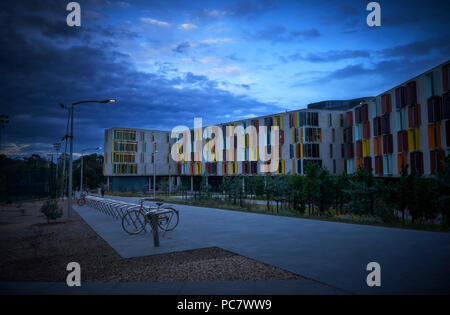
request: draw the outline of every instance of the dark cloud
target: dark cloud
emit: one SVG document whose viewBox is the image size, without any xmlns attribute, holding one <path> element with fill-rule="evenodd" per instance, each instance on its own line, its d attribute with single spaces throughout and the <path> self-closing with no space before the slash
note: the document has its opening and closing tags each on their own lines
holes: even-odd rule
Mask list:
<svg viewBox="0 0 450 315">
<path fill-rule="evenodd" d="M 274 111 L 274 105 L 262 103 L 243 96 L 236 96 L 217 87 L 217 83 L 204 76 L 180 72 L 170 64 L 162 63 L 158 69 L 151 73 L 138 70 L 129 57 L 116 49 L 115 41 L 123 35 L 122 30 L 115 28 L 93 30 L 88 27 L 78 30 L 62 24 L 58 26 L 47 20 L 45 13 L 42 20 L 32 16 L 22 16 L 18 19 L 0 19 L 0 72 L 0 95 L 2 99 L 0 112 L 10 116 L 10 123 L 3 137 L 3 143 L 23 154 L 50 150 L 52 144 L 60 139 L 65 134 L 67 111 L 60 108 L 59 103 L 69 104 L 78 100 L 115 98 L 118 102 L 105 104 L 84 104 L 76 106 L 75 115 L 75 152 L 85 147 L 103 145 L 103 129 L 114 127 L 129 127 L 170 130 L 178 124 L 193 125 L 193 117 L 203 117 L 205 124 L 216 123 L 231 111 L 246 108 L 257 108 L 268 113 Z M 80 34 L 71 34 L 80 30 L 88 40 L 84 41 Z M 58 27 L 70 30 L 57 30 Z M 190 46 L 181 44 L 184 49 Z M 103 42 L 111 43 L 106 47 Z"/>
<path fill-rule="evenodd" d="M 190 43 L 186 41 L 179 44 L 173 49 L 173 51 L 179 53 L 183 53 L 187 52 L 190 47 L 191 47 Z"/>
<path fill-rule="evenodd" d="M 320 37 L 320 32 L 315 28 L 304 30 L 297 30 L 291 31 L 287 30 L 284 26 L 280 25 L 273 25 L 254 33 L 247 34 L 249 37 L 256 40 L 264 40 L 272 42 L 272 43 L 285 42 L 301 41 Z"/>
<path fill-rule="evenodd" d="M 406 44 L 402 45 L 398 45 L 391 48 L 387 48 L 378 52 L 381 56 L 386 58 L 399 57 L 405 58 L 412 57 L 416 57 L 425 56 L 433 52 L 446 56 L 450 56 L 450 33 L 443 36 L 430 38 L 428 39 L 416 41 Z"/>
<path fill-rule="evenodd" d="M 389 15 L 387 16 L 383 16 L 382 20 L 381 22 L 383 26 L 399 26 L 411 24 L 415 23 L 419 23 L 420 20 L 418 16 L 413 16 L 393 15 Z"/>
<path fill-rule="evenodd" d="M 293 54 L 286 57 L 281 57 L 282 62 L 293 61 L 297 61 L 301 60 L 315 63 L 332 62 L 349 59 L 362 58 L 366 58 L 370 57 L 370 52 L 363 50 L 334 50 L 320 53 L 306 53 L 308 54 L 299 53 Z"/>
<path fill-rule="evenodd" d="M 271 11 L 275 10 L 278 6 L 277 2 L 272 0 L 236 0 L 228 6 L 227 11 L 231 16 L 240 17 L 256 17 Z"/>
</svg>

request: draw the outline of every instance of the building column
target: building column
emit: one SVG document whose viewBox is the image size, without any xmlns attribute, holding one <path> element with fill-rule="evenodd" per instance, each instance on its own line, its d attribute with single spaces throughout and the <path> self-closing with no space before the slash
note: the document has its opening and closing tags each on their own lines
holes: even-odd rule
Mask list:
<svg viewBox="0 0 450 315">
<path fill-rule="evenodd" d="M 245 190 L 245 179 L 246 178 L 242 177 L 242 189 L 243 193 Z"/>
<path fill-rule="evenodd" d="M 191 193 L 193 193 L 194 189 L 194 183 L 193 176 L 191 176 Z"/>
<path fill-rule="evenodd" d="M 181 185 L 181 178 L 182 177 L 178 176 L 176 178 L 176 185 L 178 189 Z"/>
<path fill-rule="evenodd" d="M 111 177 L 107 176 L 107 191 L 110 191 L 110 178 Z"/>
<path fill-rule="evenodd" d="M 150 192 L 152 188 L 152 177 L 148 177 L 148 192 Z"/>
</svg>

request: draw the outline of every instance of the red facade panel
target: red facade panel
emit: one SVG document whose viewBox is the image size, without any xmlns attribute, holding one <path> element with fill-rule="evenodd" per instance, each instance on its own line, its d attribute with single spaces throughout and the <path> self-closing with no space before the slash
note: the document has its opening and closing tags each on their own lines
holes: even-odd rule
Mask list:
<svg viewBox="0 0 450 315">
<path fill-rule="evenodd" d="M 412 81 L 408 83 L 406 87 L 406 105 L 415 105 L 417 102 L 416 83 L 415 81 Z"/>
<path fill-rule="evenodd" d="M 356 156 L 357 158 L 361 158 L 363 154 L 362 145 L 362 141 L 360 140 L 358 141 L 356 141 Z"/>
<path fill-rule="evenodd" d="M 449 70 L 449 65 L 444 65 L 442 69 L 442 73 L 443 91 L 444 93 L 448 91 L 449 91 L 449 79 L 450 75 Z"/>
<path fill-rule="evenodd" d="M 391 111 L 391 101 L 390 94 L 386 94 L 381 96 L 381 115 L 392 112 Z"/>
</svg>

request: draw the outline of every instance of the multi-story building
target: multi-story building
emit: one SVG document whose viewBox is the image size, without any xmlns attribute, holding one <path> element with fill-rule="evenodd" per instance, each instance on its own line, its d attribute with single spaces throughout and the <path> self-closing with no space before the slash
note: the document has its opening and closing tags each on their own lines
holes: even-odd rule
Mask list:
<svg viewBox="0 0 450 315">
<path fill-rule="evenodd" d="M 269 133 L 264 148 L 257 146 L 257 151 L 271 148 L 270 128 L 276 125 L 279 129 L 279 164 L 274 174 L 303 174 L 307 163 L 315 163 L 328 169 L 331 174 L 353 173 L 360 167 L 370 170 L 377 176 L 399 176 L 404 165 L 426 176 L 433 176 L 443 165 L 443 160 L 450 152 L 450 122 L 449 61 L 374 97 L 366 97 L 352 100 L 326 101 L 310 104 L 304 109 L 231 122 L 218 125 L 226 136 L 235 135 L 232 128 L 253 126 L 258 130 L 260 126 L 268 126 Z M 171 139 L 169 131 L 145 130 L 129 128 L 112 128 L 105 131 L 105 156 L 104 175 L 110 180 L 112 190 L 151 188 L 154 176 L 160 181 L 167 177 L 169 187 L 183 183 L 193 187 L 199 183 L 201 175 L 206 174 L 212 182 L 222 176 L 239 174 L 248 175 L 263 174 L 260 167 L 263 162 L 258 159 L 259 154 L 252 152 L 247 134 L 234 148 L 242 151 L 243 161 L 237 161 L 224 152 L 221 160 L 214 151 L 214 158 L 206 163 L 202 158 L 203 147 L 209 145 L 211 137 L 195 137 L 195 131 L 191 130 L 191 147 L 182 149 L 190 157 L 176 163 L 170 156 L 171 148 L 177 139 Z M 222 147 L 229 149 L 224 138 Z"/>
</svg>

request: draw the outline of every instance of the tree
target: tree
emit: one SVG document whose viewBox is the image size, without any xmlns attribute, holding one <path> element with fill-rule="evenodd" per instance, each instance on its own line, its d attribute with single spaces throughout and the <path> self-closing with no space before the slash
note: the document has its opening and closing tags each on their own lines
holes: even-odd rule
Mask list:
<svg viewBox="0 0 450 315">
<path fill-rule="evenodd" d="M 376 182 L 371 170 L 365 170 L 364 168 L 360 167 L 355 174 L 352 175 L 350 181 L 349 188 L 347 191 L 351 197 L 349 205 L 352 212 L 359 213 L 357 214 L 368 213 L 374 216 L 374 202 L 376 197 L 377 191 Z"/>
<path fill-rule="evenodd" d="M 103 163 L 104 159 L 103 156 L 96 153 L 91 154 L 83 156 L 83 188 L 95 189 L 106 183 L 105 182 L 105 178 L 103 175 Z M 73 161 L 73 183 L 74 187 L 80 187 L 81 163 L 81 158 Z"/>
<path fill-rule="evenodd" d="M 320 174 L 321 168 L 317 164 L 313 163 L 309 163 L 304 167 L 305 179 L 305 193 L 307 201 L 309 214 L 310 215 L 314 214 L 315 206 L 317 201 L 320 197 Z"/>
<path fill-rule="evenodd" d="M 291 175 L 289 178 L 289 195 L 293 210 L 297 212 L 304 213 L 306 209 L 306 204 L 305 185 L 305 181 L 303 176 L 294 174 L 296 175 Z"/>
<path fill-rule="evenodd" d="M 450 156 L 447 156 L 444 162 L 443 170 L 439 172 L 436 178 L 437 188 L 437 204 L 439 212 L 442 214 L 443 220 L 443 225 L 450 226 Z"/>
</svg>

